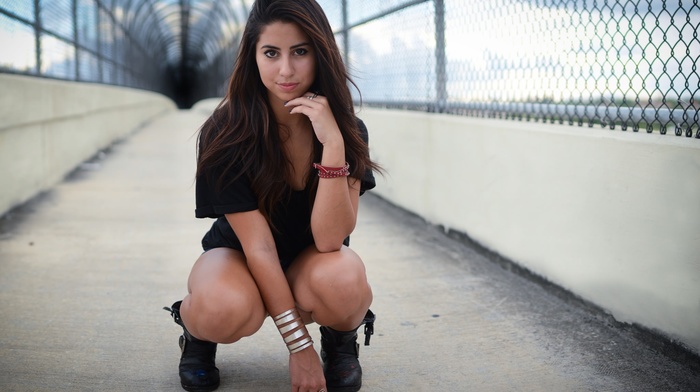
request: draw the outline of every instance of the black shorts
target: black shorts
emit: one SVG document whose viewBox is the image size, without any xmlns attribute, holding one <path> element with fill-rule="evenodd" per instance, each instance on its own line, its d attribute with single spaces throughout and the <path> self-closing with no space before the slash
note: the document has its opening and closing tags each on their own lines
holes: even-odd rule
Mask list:
<svg viewBox="0 0 700 392">
<path fill-rule="evenodd" d="M 287 257 L 283 258 L 280 258 L 280 264 L 284 272 L 290 267 L 295 258 Z M 203 247 L 204 253 L 208 252 L 210 250 L 223 247 L 240 251 L 242 253 L 243 253 L 243 249 L 238 249 L 234 247 L 222 246 L 213 246 L 211 247 Z"/>
</svg>

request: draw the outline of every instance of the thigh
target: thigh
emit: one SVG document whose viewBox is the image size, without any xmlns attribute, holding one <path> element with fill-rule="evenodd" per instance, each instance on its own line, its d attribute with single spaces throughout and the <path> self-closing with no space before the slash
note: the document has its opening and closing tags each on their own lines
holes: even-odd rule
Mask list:
<svg viewBox="0 0 700 392">
<path fill-rule="evenodd" d="M 221 289 L 227 291 L 234 288 L 241 288 L 245 291 L 245 289 L 255 285 L 253 278 L 248 269 L 243 253 L 234 249 L 221 247 L 212 249 L 202 254 L 197 260 L 193 266 L 188 279 L 188 290 L 190 293 L 197 292 L 204 292 Z"/>
<path fill-rule="evenodd" d="M 256 284 L 248 268 L 242 252 L 228 248 L 216 248 L 202 254 L 193 266 L 188 281 L 189 294 L 183 302 L 181 310 L 183 320 L 190 331 L 196 336 L 219 342 L 232 342 L 256 332 L 262 324 L 266 315 L 264 304 Z"/>
</svg>

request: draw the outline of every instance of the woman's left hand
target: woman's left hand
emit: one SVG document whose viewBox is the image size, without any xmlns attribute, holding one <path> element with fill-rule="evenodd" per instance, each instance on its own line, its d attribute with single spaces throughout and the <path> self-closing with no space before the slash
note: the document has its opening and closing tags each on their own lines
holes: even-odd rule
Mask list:
<svg viewBox="0 0 700 392">
<path fill-rule="evenodd" d="M 302 96 L 289 101 L 284 105 L 290 109 L 290 114 L 304 114 L 310 119 L 314 131 L 317 138 L 321 144 L 325 145 L 329 142 L 338 142 L 342 143 L 342 136 L 331 109 L 328 105 L 326 97 L 311 92 L 307 92 Z"/>
</svg>

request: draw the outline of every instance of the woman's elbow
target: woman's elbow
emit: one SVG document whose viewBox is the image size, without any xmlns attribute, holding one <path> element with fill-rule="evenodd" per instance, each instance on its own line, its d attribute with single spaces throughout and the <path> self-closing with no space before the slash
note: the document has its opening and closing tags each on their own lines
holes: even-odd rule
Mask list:
<svg viewBox="0 0 700 392">
<path fill-rule="evenodd" d="M 320 235 L 318 236 L 314 236 L 314 242 L 317 249 L 320 253 L 326 253 L 338 251 L 343 247 L 344 241 L 347 236 L 340 236 Z"/>
<path fill-rule="evenodd" d="M 316 249 L 321 253 L 325 253 L 336 252 L 340 250 L 343 246 L 343 241 L 337 241 L 327 239 L 325 240 L 315 241 Z"/>
<path fill-rule="evenodd" d="M 323 230 L 312 225 L 312 234 L 316 248 L 319 252 L 324 253 L 339 251 L 342 247 L 346 238 L 351 234 L 355 226 L 354 221 L 352 224 L 348 223 L 345 227 L 338 225 L 331 229 Z"/>
<path fill-rule="evenodd" d="M 321 253 L 327 253 L 336 252 L 340 250 L 342 246 L 342 242 L 339 244 L 332 244 L 330 243 L 326 244 L 322 244 L 316 243 L 316 249 Z"/>
</svg>

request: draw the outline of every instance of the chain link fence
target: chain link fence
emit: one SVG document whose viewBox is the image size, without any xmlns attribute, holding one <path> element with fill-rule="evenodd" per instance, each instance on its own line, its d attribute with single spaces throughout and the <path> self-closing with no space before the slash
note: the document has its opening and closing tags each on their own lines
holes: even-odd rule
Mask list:
<svg viewBox="0 0 700 392">
<path fill-rule="evenodd" d="M 472 116 L 592 126 L 700 138 L 699 119 L 700 0 L 479 0 L 318 0 L 328 15 L 365 105 Z M 112 84 L 158 91 L 182 101 L 185 94 L 188 102 L 223 94 L 247 12 L 252 1 L 169 0 L 0 0 L 0 71 L 71 80 Z"/>
<path fill-rule="evenodd" d="M 614 129 L 666 133 L 670 131 L 679 136 L 700 138 L 698 107 L 700 103 L 700 80 L 698 70 L 700 59 L 700 7 L 697 0 L 670 1 L 658 0 L 614 1 L 558 0 L 483 0 L 477 1 L 431 0 L 418 1 L 364 0 L 328 1 L 321 1 L 332 21 L 366 105 L 450 113 L 471 116 L 607 127 Z"/>
<path fill-rule="evenodd" d="M 163 47 L 150 47 L 146 37 L 136 36 L 126 28 L 124 15 L 98 1 L 70 0 L 0 0 L 0 38 L 3 49 L 0 53 L 0 70 L 5 71 L 52 78 L 90 82 L 97 82 L 168 92 L 170 87 L 164 70 L 160 68 L 158 59 L 163 56 Z"/>
</svg>

